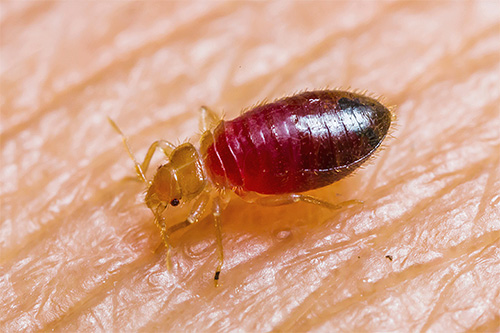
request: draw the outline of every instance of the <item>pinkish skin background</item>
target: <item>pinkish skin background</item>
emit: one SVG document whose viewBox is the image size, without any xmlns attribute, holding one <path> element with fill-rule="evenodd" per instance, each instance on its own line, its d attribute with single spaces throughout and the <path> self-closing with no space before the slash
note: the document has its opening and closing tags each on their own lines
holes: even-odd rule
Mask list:
<svg viewBox="0 0 500 333">
<path fill-rule="evenodd" d="M 500 82 L 500 5 L 499 1 L 347 2 L 43 2 L 13 1 L 1 3 L 1 120 L 0 331 L 233 331 L 498 331 L 500 318 Z M 383 151 L 357 174 L 313 194 L 335 202 L 356 198 L 365 204 L 333 212 L 302 204 L 266 209 L 234 199 L 222 216 L 226 262 L 219 289 L 211 281 L 216 263 L 215 238 L 210 217 L 174 236 L 173 269 L 168 273 L 159 235 L 142 200 L 144 185 L 126 178 L 134 175 L 132 164 L 105 117 L 110 115 L 130 137 L 133 150 L 141 158 L 152 141 L 162 138 L 178 143 L 198 134 L 198 108 L 205 103 L 231 118 L 258 101 L 324 87 L 350 87 L 383 95 L 388 104 L 397 104 L 398 123 Z M 183 217 L 182 208 L 172 219 Z"/>
</svg>

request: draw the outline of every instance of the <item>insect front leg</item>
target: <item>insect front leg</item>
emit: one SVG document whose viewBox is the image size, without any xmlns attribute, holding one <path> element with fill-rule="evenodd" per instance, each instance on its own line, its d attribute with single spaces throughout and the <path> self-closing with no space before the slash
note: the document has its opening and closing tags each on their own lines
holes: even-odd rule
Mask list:
<svg viewBox="0 0 500 333">
<path fill-rule="evenodd" d="M 205 209 L 208 203 L 210 196 L 208 192 L 204 192 L 197 197 L 197 198 L 191 209 L 189 216 L 184 221 L 171 226 L 167 229 L 165 225 L 164 218 L 159 214 L 155 213 L 155 222 L 160 230 L 162 239 L 166 249 L 167 249 L 167 256 L 166 260 L 168 269 L 170 270 L 170 249 L 169 238 L 171 234 L 192 224 L 198 221 Z"/>
<path fill-rule="evenodd" d="M 131 151 L 130 147 L 128 143 L 128 139 L 123 133 L 116 123 L 112 119 L 108 117 L 108 121 L 114 129 L 121 137 L 126 150 L 131 159 L 133 160 L 136 172 L 140 179 L 147 183 L 148 183 L 145 174 L 149 166 L 152 157 L 157 148 L 161 149 L 168 158 L 171 152 L 175 149 L 175 146 L 167 141 L 161 140 L 156 141 L 150 146 L 142 164 L 138 163 L 134 155 Z"/>
<path fill-rule="evenodd" d="M 205 210 L 207 205 L 210 198 L 209 192 L 202 192 L 197 198 L 191 209 L 191 211 L 187 218 L 184 221 L 169 227 L 167 233 L 169 235 L 178 230 L 197 222 Z"/>
<path fill-rule="evenodd" d="M 167 233 L 167 229 L 165 219 L 162 215 L 162 214 L 166 207 L 162 205 L 158 205 L 155 209 L 151 208 L 152 211 L 154 215 L 154 222 L 160 231 L 160 234 L 163 244 L 167 251 L 166 260 L 167 269 L 170 271 L 171 266 L 170 263 L 170 251 L 171 247 L 169 241 L 169 233 Z M 158 250 L 161 245 L 159 245 L 155 252 L 158 251 Z"/>
<path fill-rule="evenodd" d="M 316 205 L 333 210 L 340 209 L 349 206 L 357 204 L 361 204 L 363 202 L 356 200 L 350 200 L 335 204 L 316 198 L 312 196 L 299 194 L 287 194 L 283 195 L 279 195 L 264 197 L 257 198 L 254 202 L 261 205 L 266 206 L 277 206 L 290 204 L 295 203 L 300 201 Z"/>
<path fill-rule="evenodd" d="M 139 166 L 142 172 L 142 175 L 145 175 L 146 172 L 149 167 L 150 162 L 155 153 L 157 149 L 160 149 L 164 153 L 166 157 L 169 157 L 175 148 L 175 146 L 171 143 L 167 141 L 163 140 L 160 140 L 153 142 L 150 146 L 142 164 Z"/>
</svg>

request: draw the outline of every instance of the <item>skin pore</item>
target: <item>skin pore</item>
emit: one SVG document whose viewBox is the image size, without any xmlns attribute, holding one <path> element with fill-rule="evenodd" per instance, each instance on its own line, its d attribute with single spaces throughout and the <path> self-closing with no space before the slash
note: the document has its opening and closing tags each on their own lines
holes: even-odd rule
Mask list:
<svg viewBox="0 0 500 333">
<path fill-rule="evenodd" d="M 201 2 L 108 2 L 98 3 L 14 2 L 1 3 L 2 68 L 0 210 L 0 331 L 38 330 L 197 331 L 313 331 L 376 331 L 405 330 L 498 331 L 500 258 L 500 149 L 498 2 L 291 2 L 287 3 Z M 213 273 L 217 265 L 216 236 L 211 216 L 203 216 L 199 222 L 172 235 L 171 271 L 167 270 L 165 250 L 151 212 L 144 203 L 145 185 L 137 179 L 133 165 L 106 117 L 114 119 L 129 138 L 133 152 L 141 162 L 151 143 L 162 138 L 177 145 L 188 140 L 197 145 L 200 105 L 207 105 L 230 120 L 257 102 L 324 87 L 356 88 L 383 95 L 385 104 L 396 105 L 397 122 L 380 153 L 352 176 L 311 194 L 334 203 L 355 199 L 365 203 L 333 211 L 302 203 L 277 207 L 251 205 L 233 195 L 221 217 L 225 261 L 219 288 L 213 287 Z M 182 204 L 165 212 L 173 223 L 182 221 L 189 212 Z M 147 177 L 151 178 L 163 159 L 153 158 Z"/>
</svg>

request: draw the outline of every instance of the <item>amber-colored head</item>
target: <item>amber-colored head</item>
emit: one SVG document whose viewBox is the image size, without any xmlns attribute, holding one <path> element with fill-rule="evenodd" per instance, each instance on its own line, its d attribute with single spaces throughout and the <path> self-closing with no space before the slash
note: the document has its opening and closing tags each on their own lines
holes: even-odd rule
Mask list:
<svg viewBox="0 0 500 333">
<path fill-rule="evenodd" d="M 147 191 L 145 200 L 147 205 L 153 212 L 157 218 L 168 205 L 176 206 L 184 202 L 190 201 L 201 193 L 206 185 L 205 177 L 199 155 L 195 147 L 191 143 L 186 143 L 176 147 L 169 157 L 169 161 L 165 164 L 159 167 Z"/>
<path fill-rule="evenodd" d="M 174 206 L 178 205 L 182 197 L 182 193 L 179 187 L 175 171 L 170 163 L 167 163 L 159 167 L 147 191 L 145 200 L 148 207 L 153 211 L 160 212 L 170 204 Z"/>
</svg>

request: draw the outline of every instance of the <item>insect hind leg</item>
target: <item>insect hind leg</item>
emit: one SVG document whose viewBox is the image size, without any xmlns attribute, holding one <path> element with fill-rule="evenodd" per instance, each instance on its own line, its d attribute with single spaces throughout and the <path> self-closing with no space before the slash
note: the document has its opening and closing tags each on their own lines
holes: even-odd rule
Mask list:
<svg viewBox="0 0 500 333">
<path fill-rule="evenodd" d="M 350 200 L 334 204 L 324 200 L 322 200 L 312 196 L 299 194 L 288 194 L 284 195 L 278 195 L 265 197 L 261 197 L 255 200 L 255 203 L 265 206 L 279 206 L 283 205 L 292 204 L 300 201 L 320 206 L 328 209 L 335 210 L 342 209 L 342 208 L 357 204 L 361 204 L 364 202 L 357 200 Z"/>
<path fill-rule="evenodd" d="M 209 131 L 215 128 L 221 120 L 221 117 L 215 112 L 208 107 L 206 106 L 201 106 L 200 111 L 200 116 L 199 127 L 201 132 L 203 133 L 207 131 Z"/>
</svg>

